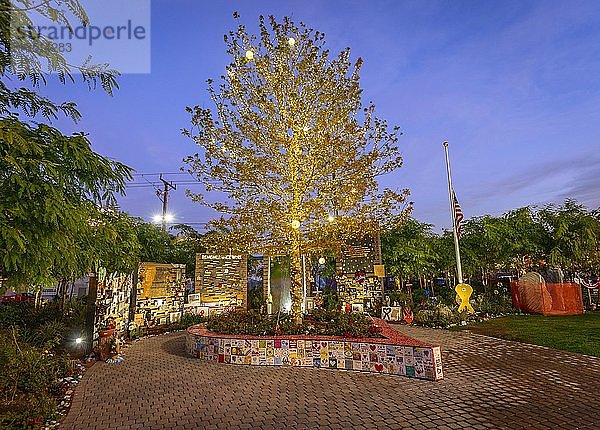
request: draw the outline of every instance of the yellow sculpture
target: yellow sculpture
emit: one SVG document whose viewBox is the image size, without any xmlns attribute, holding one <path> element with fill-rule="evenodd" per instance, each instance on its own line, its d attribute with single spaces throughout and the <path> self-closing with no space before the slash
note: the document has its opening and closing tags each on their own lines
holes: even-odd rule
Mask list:
<svg viewBox="0 0 600 430">
<path fill-rule="evenodd" d="M 470 313 L 474 313 L 474 310 L 469 301 L 471 295 L 473 291 L 473 288 L 467 284 L 462 283 L 455 286 L 455 290 L 458 296 L 461 300 L 458 310 L 460 312 L 466 308 L 467 308 Z"/>
</svg>

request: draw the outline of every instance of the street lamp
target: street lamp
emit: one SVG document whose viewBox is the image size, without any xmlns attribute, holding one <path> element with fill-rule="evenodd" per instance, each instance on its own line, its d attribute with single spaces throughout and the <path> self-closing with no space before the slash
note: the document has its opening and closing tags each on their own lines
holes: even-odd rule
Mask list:
<svg viewBox="0 0 600 430">
<path fill-rule="evenodd" d="M 164 216 L 159 214 L 154 215 L 152 218 L 153 222 L 157 224 L 163 224 L 163 230 L 167 222 L 168 224 L 174 220 L 174 215 L 170 213 L 166 213 Z"/>
</svg>

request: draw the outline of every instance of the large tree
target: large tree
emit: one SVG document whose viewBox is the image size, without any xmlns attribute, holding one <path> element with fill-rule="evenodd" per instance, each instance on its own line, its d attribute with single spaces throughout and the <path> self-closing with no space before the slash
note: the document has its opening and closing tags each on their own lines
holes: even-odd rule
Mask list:
<svg viewBox="0 0 600 430">
<path fill-rule="evenodd" d="M 545 232 L 544 243 L 548 262 L 565 270 L 572 274 L 578 271 L 594 272 L 599 270 L 600 260 L 600 223 L 597 217 L 573 199 L 568 199 L 560 206 L 549 204 L 537 212 L 538 221 Z"/>
<path fill-rule="evenodd" d="M 433 225 L 420 222 L 413 218 L 408 218 L 405 222 L 381 233 L 383 261 L 389 274 L 395 277 L 401 287 L 405 280 L 409 280 L 413 277 L 417 277 L 422 287 L 422 277 L 434 273 L 434 264 L 436 260 L 436 254 L 434 246 L 435 236 L 432 230 Z"/>
<path fill-rule="evenodd" d="M 385 120 L 376 117 L 374 104 L 363 105 L 359 77 L 362 59 L 351 62 L 349 48 L 334 56 L 325 48 L 324 34 L 285 18 L 280 22 L 260 17 L 258 35 L 249 34 L 243 24 L 224 37 L 231 60 L 217 86 L 209 79 L 209 94 L 216 107 L 212 109 L 196 106 L 188 109 L 192 116 L 192 128 L 186 132 L 202 149 L 186 159 L 190 171 L 210 190 L 225 196 L 218 201 L 194 193 L 191 197 L 223 213 L 222 217 L 211 222 L 215 230 L 228 233 L 212 237 L 223 237 L 222 250 L 239 249 L 254 251 L 285 253 L 290 256 L 292 285 L 292 315 L 301 320 L 301 256 L 317 249 L 331 248 L 339 240 L 373 231 L 383 223 L 392 223 L 404 212 L 407 190 L 395 191 L 378 187 L 377 177 L 398 168 L 402 161 L 396 145 L 399 134 L 397 127 L 389 128 Z"/>
<path fill-rule="evenodd" d="M 40 16 L 62 25 L 69 25 L 70 18 L 83 25 L 88 25 L 87 16 L 77 0 L 55 0 L 36 2 L 25 0 L 0 0 L 0 277 L 4 277 L 11 286 L 37 285 L 54 282 L 58 278 L 77 276 L 89 270 L 95 259 L 111 259 L 121 265 L 126 259 L 116 258 L 110 253 L 117 241 L 128 242 L 123 231 L 125 224 L 106 211 L 106 206 L 114 203 L 115 194 L 124 192 L 124 180 L 130 177 L 130 169 L 122 164 L 103 157 L 93 151 L 90 142 L 83 133 L 67 136 L 48 123 L 62 115 L 77 121 L 81 116 L 73 102 L 55 102 L 40 94 L 46 82 L 46 73 L 55 73 L 61 83 L 75 80 L 75 72 L 92 89 L 99 83 L 109 94 L 116 86 L 115 73 L 104 66 L 86 64 L 79 66 L 70 65 L 52 43 L 44 38 L 14 38 L 18 26 L 35 27 L 32 17 Z"/>
</svg>

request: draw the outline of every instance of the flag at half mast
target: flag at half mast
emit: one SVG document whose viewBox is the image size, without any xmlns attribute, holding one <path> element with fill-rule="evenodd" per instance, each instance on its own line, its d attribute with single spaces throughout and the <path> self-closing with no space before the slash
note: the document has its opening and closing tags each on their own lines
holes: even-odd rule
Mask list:
<svg viewBox="0 0 600 430">
<path fill-rule="evenodd" d="M 456 231 L 458 239 L 461 239 L 461 225 L 464 218 L 464 215 L 457 198 L 455 193 L 452 189 L 453 200 L 454 218 Z"/>
</svg>

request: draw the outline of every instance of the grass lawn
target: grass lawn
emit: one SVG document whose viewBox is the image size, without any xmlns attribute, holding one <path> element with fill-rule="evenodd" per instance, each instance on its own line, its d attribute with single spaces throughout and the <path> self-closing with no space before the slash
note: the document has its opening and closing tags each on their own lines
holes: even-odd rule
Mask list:
<svg viewBox="0 0 600 430">
<path fill-rule="evenodd" d="M 552 316 L 530 315 L 516 315 L 504 317 L 454 328 L 458 330 L 468 330 L 474 333 L 510 340 L 545 346 L 561 350 L 575 352 L 600 357 L 600 312 L 596 311 L 576 316 Z"/>
</svg>

